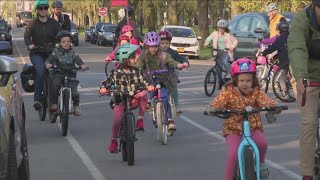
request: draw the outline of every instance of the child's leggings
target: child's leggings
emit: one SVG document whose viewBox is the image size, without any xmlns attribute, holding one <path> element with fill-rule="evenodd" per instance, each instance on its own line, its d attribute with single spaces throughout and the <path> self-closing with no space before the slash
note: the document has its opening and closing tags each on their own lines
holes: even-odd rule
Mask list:
<svg viewBox="0 0 320 180">
<path fill-rule="evenodd" d="M 238 155 L 237 157 L 238 150 L 241 140 L 241 136 L 237 134 L 233 134 L 226 136 L 226 141 L 228 150 L 228 154 L 226 164 L 225 176 L 225 180 L 233 180 L 234 170 L 235 172 L 238 162 Z M 267 150 L 267 142 L 263 133 L 259 130 L 254 130 L 256 131 L 251 131 L 252 138 L 258 147 L 260 156 L 260 163 L 264 163 Z"/>
<path fill-rule="evenodd" d="M 122 119 L 126 104 L 124 103 L 120 103 L 122 104 L 116 104 L 114 107 L 114 120 L 112 128 L 112 138 L 116 139 L 117 138 L 118 138 L 120 126 L 121 126 Z M 134 95 L 134 98 L 130 101 L 132 107 L 137 106 L 139 107 L 139 111 L 138 114 L 140 117 L 144 117 L 144 114 L 146 110 L 147 98 L 147 93 L 145 90 Z"/>
</svg>

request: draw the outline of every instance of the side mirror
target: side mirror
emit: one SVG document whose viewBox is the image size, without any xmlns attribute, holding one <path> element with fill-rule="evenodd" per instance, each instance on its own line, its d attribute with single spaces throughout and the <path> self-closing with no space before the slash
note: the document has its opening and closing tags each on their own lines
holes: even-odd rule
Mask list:
<svg viewBox="0 0 320 180">
<path fill-rule="evenodd" d="M 200 36 L 198 36 L 197 39 L 200 40 L 203 38 Z"/>
<path fill-rule="evenodd" d="M 267 31 L 261 28 L 255 28 L 254 31 L 256 33 L 261 33 L 262 34 L 267 32 Z"/>
<path fill-rule="evenodd" d="M 7 84 L 9 80 L 10 76 L 18 71 L 18 68 L 17 63 L 15 59 L 7 56 L 0 56 L 0 73 L 1 77 L 0 82 L 0 87 L 7 86 Z"/>
</svg>

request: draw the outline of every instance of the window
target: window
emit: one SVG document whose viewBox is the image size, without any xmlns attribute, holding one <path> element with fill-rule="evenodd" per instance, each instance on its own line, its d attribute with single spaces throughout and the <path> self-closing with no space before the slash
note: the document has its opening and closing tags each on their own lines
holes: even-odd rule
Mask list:
<svg viewBox="0 0 320 180">
<path fill-rule="evenodd" d="M 252 26 L 251 27 L 250 32 L 255 32 L 253 31 L 257 28 L 260 28 L 266 31 L 267 31 L 268 28 L 264 20 L 258 17 L 254 17 L 252 22 Z"/>
<path fill-rule="evenodd" d="M 105 31 L 106 32 L 115 32 L 116 28 L 116 26 L 106 26 Z"/>
<path fill-rule="evenodd" d="M 239 18 L 239 22 L 237 26 L 236 30 L 242 32 L 248 32 L 249 30 L 249 28 L 252 17 L 244 17 L 240 19 Z"/>
<path fill-rule="evenodd" d="M 194 38 L 195 36 L 194 32 L 190 29 L 178 28 L 168 28 L 164 29 L 167 30 L 171 33 L 173 37 L 179 37 Z"/>
<path fill-rule="evenodd" d="M 237 22 L 239 21 L 234 20 L 236 21 L 232 21 L 229 26 L 230 31 L 237 29 L 236 28 Z"/>
</svg>

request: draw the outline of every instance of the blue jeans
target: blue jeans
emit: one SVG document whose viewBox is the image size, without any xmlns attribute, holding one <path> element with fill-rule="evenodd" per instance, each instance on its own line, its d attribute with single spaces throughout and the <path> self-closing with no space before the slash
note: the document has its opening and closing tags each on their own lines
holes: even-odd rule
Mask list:
<svg viewBox="0 0 320 180">
<path fill-rule="evenodd" d="M 35 80 L 34 101 L 42 102 L 42 95 L 44 87 L 45 69 L 44 65 L 45 59 L 44 57 L 38 54 L 33 54 L 35 53 L 31 54 L 30 53 L 30 58 L 32 63 L 35 68 L 36 73 Z"/>
<path fill-rule="evenodd" d="M 172 119 L 172 115 L 171 108 L 169 101 L 169 92 L 167 88 L 163 87 L 160 88 L 161 99 L 163 100 L 166 112 L 167 112 L 167 117 L 168 119 Z M 148 102 L 151 102 L 152 98 L 156 95 L 157 91 L 153 90 L 154 91 L 149 91 L 148 94 Z"/>
<path fill-rule="evenodd" d="M 222 77 L 223 79 L 227 77 L 226 76 L 228 76 L 229 75 L 230 77 L 230 65 L 228 61 L 230 60 L 230 58 L 227 52 L 221 52 L 216 58 L 216 62 L 220 67 L 226 71 L 226 74 L 225 77 Z"/>
</svg>

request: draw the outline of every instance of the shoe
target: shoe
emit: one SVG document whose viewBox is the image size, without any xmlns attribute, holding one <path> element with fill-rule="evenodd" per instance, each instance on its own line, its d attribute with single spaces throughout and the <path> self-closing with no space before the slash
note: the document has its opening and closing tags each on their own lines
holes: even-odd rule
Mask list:
<svg viewBox="0 0 320 180">
<path fill-rule="evenodd" d="M 40 102 L 36 101 L 35 100 L 33 107 L 34 105 L 34 109 L 38 111 L 41 109 L 42 109 L 42 104 Z"/>
<path fill-rule="evenodd" d="M 74 106 L 73 110 L 74 109 L 73 115 L 74 114 L 76 116 L 80 116 L 81 114 L 80 107 L 78 106 Z"/>
<path fill-rule="evenodd" d="M 144 120 L 141 118 L 137 120 L 136 125 L 136 131 L 144 131 Z"/>
<path fill-rule="evenodd" d="M 302 180 L 312 180 L 314 179 L 310 176 L 303 176 Z"/>
<path fill-rule="evenodd" d="M 51 111 L 49 112 L 56 112 L 58 107 L 57 104 L 52 104 L 49 110 Z"/>
<path fill-rule="evenodd" d="M 269 170 L 266 166 L 265 164 L 260 164 L 260 178 L 268 178 L 269 176 Z"/>
<path fill-rule="evenodd" d="M 117 147 L 118 149 L 118 141 L 116 139 L 112 139 L 110 145 L 109 144 L 109 149 L 110 153 L 117 153 L 118 152 Z"/>
<path fill-rule="evenodd" d="M 169 120 L 168 123 L 168 130 L 176 130 L 176 127 L 173 121 L 171 120 Z"/>
<path fill-rule="evenodd" d="M 176 114 L 176 116 L 180 116 L 183 112 L 181 111 L 177 111 Z"/>
</svg>

